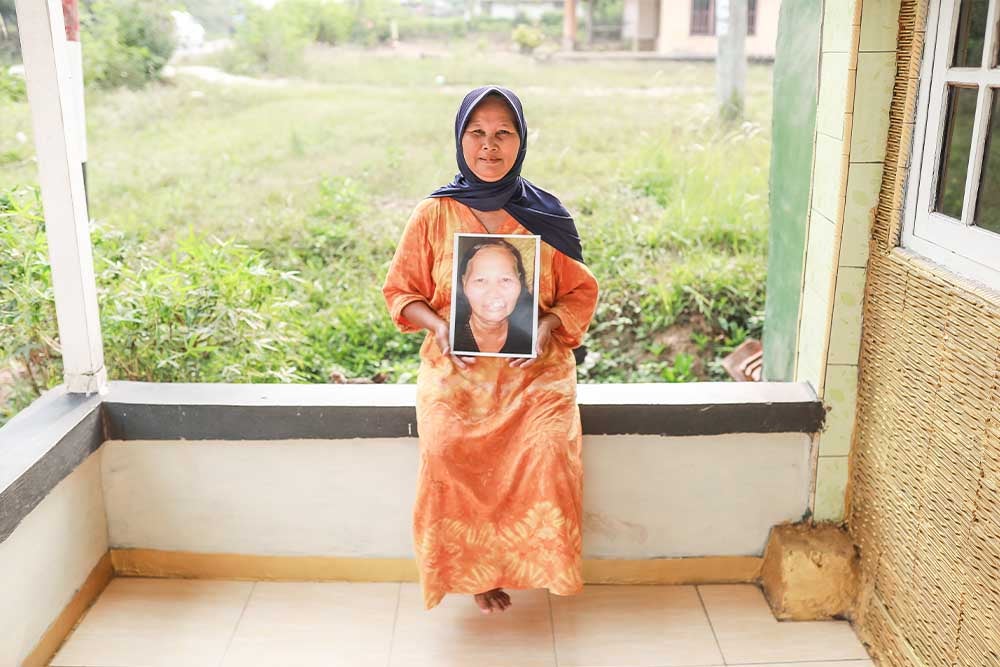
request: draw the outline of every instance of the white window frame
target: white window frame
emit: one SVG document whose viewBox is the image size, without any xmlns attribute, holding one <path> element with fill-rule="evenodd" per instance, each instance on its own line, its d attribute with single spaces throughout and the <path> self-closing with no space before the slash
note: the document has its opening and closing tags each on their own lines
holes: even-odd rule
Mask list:
<svg viewBox="0 0 1000 667">
<path fill-rule="evenodd" d="M 931 0 L 928 15 L 915 125 L 901 236 L 901 245 L 929 258 L 962 276 L 978 281 L 995 290 L 1000 290 L 1000 235 L 972 225 L 982 166 L 986 131 L 989 123 L 990 91 L 1000 95 L 1000 68 L 965 68 L 949 67 L 961 0 Z M 937 173 L 944 131 L 948 99 L 946 92 L 949 84 L 979 86 L 963 207 L 962 219 L 958 220 L 932 210 L 937 187 Z M 991 0 L 987 16 L 987 33 L 984 45 L 984 61 L 989 63 L 996 48 L 999 0 Z"/>
</svg>

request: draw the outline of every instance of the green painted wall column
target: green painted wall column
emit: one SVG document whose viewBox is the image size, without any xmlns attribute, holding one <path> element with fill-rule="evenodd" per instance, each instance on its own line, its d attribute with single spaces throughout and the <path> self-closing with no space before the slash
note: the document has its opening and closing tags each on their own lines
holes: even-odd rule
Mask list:
<svg viewBox="0 0 1000 667">
<path fill-rule="evenodd" d="M 773 108 L 770 188 L 770 211 L 769 250 L 763 342 L 764 350 L 763 379 L 774 381 L 794 380 L 799 308 L 802 289 L 803 261 L 808 219 L 817 105 L 818 74 L 823 3 L 818 0 L 783 0 L 781 6 L 773 78 Z"/>
</svg>

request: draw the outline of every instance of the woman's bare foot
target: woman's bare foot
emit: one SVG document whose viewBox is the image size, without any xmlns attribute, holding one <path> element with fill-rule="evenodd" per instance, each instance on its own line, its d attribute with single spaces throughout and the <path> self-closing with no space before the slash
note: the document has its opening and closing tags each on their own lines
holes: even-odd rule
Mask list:
<svg viewBox="0 0 1000 667">
<path fill-rule="evenodd" d="M 483 593 L 475 594 L 474 598 L 483 613 L 492 613 L 495 611 L 503 611 L 511 605 L 511 600 L 509 595 L 500 588 L 495 588 Z"/>
</svg>

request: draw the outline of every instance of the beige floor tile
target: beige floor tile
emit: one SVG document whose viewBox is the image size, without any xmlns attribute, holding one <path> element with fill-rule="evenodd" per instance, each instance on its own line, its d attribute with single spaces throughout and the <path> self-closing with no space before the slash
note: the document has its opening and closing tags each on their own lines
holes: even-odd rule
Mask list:
<svg viewBox="0 0 1000 667">
<path fill-rule="evenodd" d="M 555 663 L 548 597 L 545 590 L 508 590 L 513 606 L 506 611 L 489 615 L 481 613 L 470 595 L 449 594 L 435 609 L 425 611 L 419 584 L 403 583 L 400 594 L 400 602 L 391 652 L 390 667 L 554 667 Z"/>
<path fill-rule="evenodd" d="M 141 667 L 176 666 L 194 667 L 219 665 L 254 584 L 249 582 L 116 578 L 109 585 L 52 661 L 53 666 Z"/>
<path fill-rule="evenodd" d="M 762 593 L 755 585 L 704 585 L 698 587 L 726 662 L 731 664 L 772 662 L 864 660 L 870 658 L 847 621 L 834 621 L 779 622 L 773 616 Z"/>
<path fill-rule="evenodd" d="M 582 594 L 574 596 L 551 596 L 558 663 L 560 667 L 587 667 L 627 665 L 631 667 L 665 667 L 722 664 L 723 659 L 694 586 L 637 586 L 587 585 Z"/>
<path fill-rule="evenodd" d="M 363 583 L 329 582 L 325 583 L 259 582 L 254 589 L 223 662 L 223 667 L 282 667 L 313 666 L 386 667 L 400 587 L 398 583 Z"/>
</svg>

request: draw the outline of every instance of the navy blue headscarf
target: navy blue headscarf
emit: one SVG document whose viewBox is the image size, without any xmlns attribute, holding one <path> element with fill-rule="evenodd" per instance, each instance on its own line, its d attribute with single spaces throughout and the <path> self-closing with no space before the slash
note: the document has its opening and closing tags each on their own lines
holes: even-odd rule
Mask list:
<svg viewBox="0 0 1000 667">
<path fill-rule="evenodd" d="M 451 183 L 434 191 L 430 197 L 450 197 L 477 210 L 488 211 L 502 209 L 506 211 L 528 230 L 541 236 L 542 240 L 571 258 L 583 262 L 581 241 L 572 217 L 556 196 L 539 188 L 520 176 L 521 169 L 526 153 L 528 132 L 520 100 L 511 90 L 497 86 L 488 86 L 475 89 L 465 96 L 456 116 L 455 125 L 456 155 L 460 172 Z M 466 163 L 462 148 L 462 136 L 474 108 L 490 93 L 497 93 L 505 99 L 515 114 L 520 138 L 520 146 L 515 163 L 503 178 L 495 182 L 487 182 L 478 178 Z"/>
</svg>

